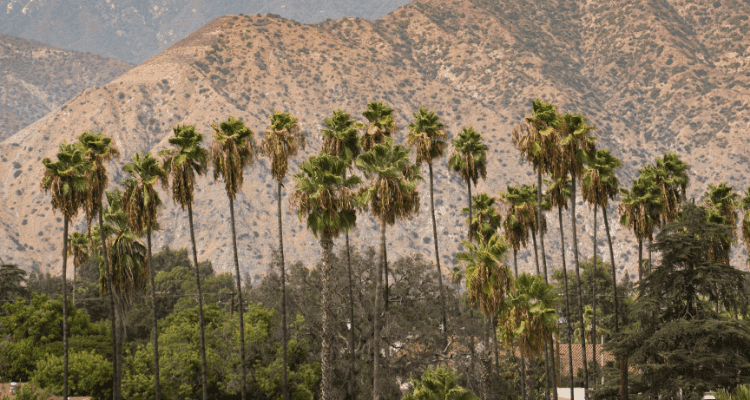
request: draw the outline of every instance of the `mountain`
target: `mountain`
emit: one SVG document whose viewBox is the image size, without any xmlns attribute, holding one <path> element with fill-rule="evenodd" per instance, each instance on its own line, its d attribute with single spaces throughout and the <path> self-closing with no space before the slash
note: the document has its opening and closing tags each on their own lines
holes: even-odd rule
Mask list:
<svg viewBox="0 0 750 400">
<path fill-rule="evenodd" d="M 0 32 L 39 41 L 61 48 L 95 53 L 137 64 L 164 50 L 216 17 L 229 14 L 259 14 L 274 13 L 286 18 L 306 23 L 314 23 L 346 16 L 374 19 L 381 17 L 400 6 L 406 4 L 407 0 L 390 0 L 371 2 L 364 2 L 353 0 L 331 0 L 323 1 L 301 0 L 290 0 L 283 2 L 276 0 L 255 0 L 251 2 L 234 0 L 106 0 L 39 0 L 33 1 L 9 0 L 5 8 L 5 14 L 0 13 Z"/>
<path fill-rule="evenodd" d="M 94 54 L 62 50 L 33 41 L 0 34 L 0 141 L 58 107 L 85 88 L 101 85 L 132 68 L 131 64 Z"/>
<path fill-rule="evenodd" d="M 750 5 L 732 0 L 681 2 L 677 0 L 608 2 L 559 1 L 539 2 L 467 0 L 418 0 L 374 21 L 346 18 L 305 25 L 273 15 L 231 15 L 215 19 L 166 50 L 103 86 L 84 90 L 65 105 L 0 143 L 0 199 L 7 206 L 0 211 L 0 236 L 9 244 L 0 255 L 30 270 L 59 270 L 61 216 L 52 212 L 49 198 L 39 191 L 43 157 L 54 157 L 59 142 L 72 141 L 85 130 L 102 131 L 114 137 L 123 155 L 110 170 L 115 183 L 125 178 L 120 168 L 134 153 L 167 149 L 172 125 L 194 123 L 209 143 L 213 133 L 209 125 L 232 116 L 245 120 L 260 138 L 273 109 L 291 112 L 300 119 L 309 147 L 292 162 L 283 202 L 288 200 L 299 162 L 320 149 L 322 120 L 339 107 L 359 119 L 368 101 L 383 100 L 397 110 L 396 121 L 401 130 L 395 141 L 403 142 L 414 112 L 421 106 L 436 110 L 453 138 L 462 126 L 473 125 L 490 146 L 488 176 L 473 191 L 494 194 L 510 185 L 533 184 L 536 176 L 512 145 L 509 132 L 530 112 L 532 98 L 540 97 L 557 104 L 562 111 L 583 112 L 596 127 L 599 148 L 608 148 L 625 163 L 618 173 L 622 186 L 629 187 L 639 167 L 672 150 L 691 165 L 688 197 L 700 202 L 707 185 L 726 181 L 740 190 L 749 185 L 747 133 L 750 85 L 748 36 Z M 245 185 L 237 201 L 240 260 L 244 270 L 257 274 L 265 271 L 277 242 L 275 189 L 266 160 L 260 159 L 246 174 Z M 199 259 L 212 261 L 218 271 L 229 271 L 232 265 L 226 196 L 222 185 L 205 176 L 197 184 L 195 212 Z M 466 204 L 465 184 L 440 161 L 435 164 L 436 207 L 442 263 L 449 270 L 467 230 L 460 211 Z M 389 259 L 416 252 L 433 257 L 427 186 L 421 185 L 421 214 L 388 230 Z M 319 243 L 290 210 L 283 216 L 286 259 L 313 265 L 319 257 Z M 161 191 L 166 206 L 160 216 L 162 229 L 155 237 L 155 246 L 188 247 L 187 216 Z M 637 249 L 631 233 L 618 226 L 615 202 L 608 208 L 618 267 L 634 275 Z M 376 244 L 377 225 L 368 214 L 362 214 L 352 238 L 355 247 Z M 592 256 L 590 209 L 579 201 L 581 257 Z M 549 215 L 550 235 L 545 240 L 554 269 L 558 267 L 559 242 L 555 215 Z M 529 251 L 520 253 L 519 267 L 533 270 Z M 603 255 L 606 235 L 600 222 L 598 237 Z M 744 249 L 733 256 L 736 265 L 745 265 Z"/>
</svg>

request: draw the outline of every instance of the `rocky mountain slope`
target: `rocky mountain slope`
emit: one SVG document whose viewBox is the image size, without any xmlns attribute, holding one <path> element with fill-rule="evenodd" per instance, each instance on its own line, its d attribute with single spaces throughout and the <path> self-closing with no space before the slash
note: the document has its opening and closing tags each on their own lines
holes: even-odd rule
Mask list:
<svg viewBox="0 0 750 400">
<path fill-rule="evenodd" d="M 33 1 L 9 0 L 0 14 L 0 32 L 39 41 L 61 48 L 95 53 L 137 64 L 164 50 L 216 17 L 229 14 L 259 14 L 274 13 L 283 17 L 306 23 L 314 23 L 346 16 L 365 18 L 369 20 L 379 18 L 407 2 L 406 0 L 388 0 L 372 2 L 364 2 L 353 0 L 329 0 L 325 1 L 297 0 L 280 1 L 274 0 L 255 0 L 250 2 L 233 0 L 145 0 L 39 0 Z"/>
<path fill-rule="evenodd" d="M 0 141 L 57 108 L 85 88 L 102 85 L 132 68 L 131 64 L 89 53 L 62 50 L 33 41 L 0 34 Z"/>
<path fill-rule="evenodd" d="M 486 0 L 418 0 L 376 21 L 348 18 L 308 25 L 273 16 L 227 16 L 215 19 L 165 51 L 99 88 L 87 89 L 60 108 L 0 144 L 0 197 L 6 206 L 0 213 L 0 236 L 7 238 L 1 256 L 28 269 L 60 269 L 61 217 L 51 211 L 49 198 L 39 191 L 42 157 L 53 157 L 58 145 L 89 129 L 113 135 L 124 156 L 111 168 L 115 183 L 124 179 L 120 166 L 137 151 L 157 151 L 167 147 L 172 125 L 193 124 L 211 141 L 211 124 L 232 116 L 243 119 L 261 137 L 272 110 L 290 111 L 300 119 L 309 144 L 305 153 L 293 161 L 283 200 L 285 209 L 298 163 L 321 148 L 321 121 L 339 107 L 359 118 L 368 101 L 383 100 L 397 109 L 398 142 L 404 142 L 408 125 L 420 105 L 438 111 L 453 137 L 462 126 L 473 125 L 490 146 L 488 178 L 475 189 L 495 195 L 507 186 L 536 182 L 534 173 L 513 148 L 509 132 L 530 110 L 532 98 L 540 97 L 558 104 L 563 111 L 583 112 L 598 129 L 599 148 L 608 148 L 625 163 L 618 173 L 622 185 L 628 188 L 639 167 L 668 151 L 675 151 L 692 166 L 689 196 L 699 201 L 708 184 L 727 181 L 737 189 L 750 185 L 747 132 L 750 85 L 747 34 L 750 5 L 739 1 L 601 1 L 497 2 Z M 261 159 L 246 174 L 245 186 L 237 202 L 240 261 L 245 271 L 264 272 L 277 241 L 275 191 L 266 160 Z M 195 209 L 199 258 L 211 260 L 219 271 L 229 271 L 232 265 L 227 200 L 222 186 L 205 177 L 199 181 Z M 449 270 L 466 232 L 460 209 L 466 205 L 465 185 L 440 160 L 435 167 L 436 207 L 442 263 Z M 389 257 L 418 253 L 433 257 L 427 186 L 422 186 L 421 214 L 388 230 Z M 287 260 L 315 264 L 320 251 L 317 241 L 291 211 L 284 216 Z M 162 191 L 166 205 L 161 215 L 162 230 L 156 235 L 155 246 L 183 247 L 189 245 L 186 216 Z M 634 274 L 637 250 L 631 233 L 618 226 L 615 204 L 609 208 L 618 266 Z M 366 214 L 361 217 L 352 240 L 356 247 L 376 244 L 377 224 Z M 580 203 L 579 235 L 583 257 L 592 255 L 590 208 Z M 555 215 L 548 215 L 551 233 L 546 242 L 553 268 L 558 268 L 559 242 Z M 519 266 L 529 271 L 533 258 L 524 251 Z M 745 252 L 737 250 L 735 264 L 744 265 Z M 599 241 L 603 253 L 606 239 L 600 222 Z"/>
</svg>

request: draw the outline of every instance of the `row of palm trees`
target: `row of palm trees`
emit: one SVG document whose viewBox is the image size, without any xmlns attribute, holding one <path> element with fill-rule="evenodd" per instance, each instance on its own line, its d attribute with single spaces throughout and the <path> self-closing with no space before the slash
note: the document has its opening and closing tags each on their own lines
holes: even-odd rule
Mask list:
<svg viewBox="0 0 750 400">
<path fill-rule="evenodd" d="M 544 236 L 547 229 L 544 212 L 557 205 L 561 237 L 561 248 L 565 249 L 561 211 L 570 203 L 576 276 L 581 290 L 576 229 L 576 180 L 581 180 L 584 199 L 596 209 L 602 208 L 608 239 L 615 286 L 615 266 L 607 214 L 608 202 L 621 191 L 625 199 L 620 203 L 621 223 L 632 228 L 639 242 L 639 261 L 642 257 L 642 241 L 650 238 L 658 224 L 673 220 L 685 195 L 687 165 L 673 153 L 644 168 L 630 191 L 620 190 L 614 171 L 622 163 L 606 150 L 596 150 L 591 127 L 582 114 L 560 114 L 554 104 L 534 99 L 531 113 L 512 133 L 513 142 L 537 173 L 537 184 L 509 188 L 499 198 L 506 212 L 499 214 L 494 198 L 483 192 L 473 197 L 471 186 L 487 176 L 486 146 L 472 127 L 464 127 L 452 141 L 453 148 L 447 165 L 466 182 L 468 198 L 466 255 L 460 257 L 475 269 L 466 271 L 467 288 L 486 316 L 496 318 L 511 290 L 512 279 L 503 260 L 506 249 L 513 248 L 515 274 L 518 278 L 517 252 L 532 236 L 537 272 L 548 283 Z M 176 126 L 169 142 L 175 147 L 158 153 L 162 160 L 138 153 L 123 169 L 132 175 L 122 183 L 126 189 L 118 201 L 115 193 L 108 197 L 111 209 L 119 201 L 128 225 L 107 241 L 111 229 L 105 229 L 101 202 L 108 179 L 104 163 L 119 153 L 109 138 L 100 133 L 85 132 L 75 144 L 61 144 L 57 162 L 44 159 L 45 173 L 41 187 L 52 194 L 52 207 L 62 211 L 64 218 L 63 254 L 68 255 L 68 223 L 83 208 L 90 226 L 94 216 L 99 215 L 99 244 L 89 243 L 101 262 L 103 288 L 109 293 L 112 314 L 125 284 L 112 275 L 133 263 L 138 250 L 123 238 L 134 241 L 136 236 L 147 236 L 144 264 L 151 265 L 151 231 L 157 227 L 157 214 L 161 201 L 154 187 L 158 180 L 171 191 L 173 200 L 187 210 L 199 303 L 203 399 L 207 398 L 204 324 L 192 210 L 196 177 L 207 172 L 209 160 L 213 166 L 214 180 L 223 179 L 229 202 L 238 296 L 242 296 L 236 238 L 234 199 L 242 186 L 244 168 L 251 165 L 259 153 L 271 160 L 271 172 L 277 183 L 279 241 L 282 308 L 283 398 L 288 399 L 286 356 L 287 334 L 281 198 L 289 161 L 306 144 L 297 119 L 290 114 L 274 111 L 261 144 L 256 146 L 253 132 L 232 116 L 214 127 L 214 140 L 208 150 L 200 147 L 204 137 L 191 126 Z M 411 163 L 409 148 L 393 143 L 392 135 L 399 130 L 393 119 L 394 110 L 382 102 L 371 102 L 363 113 L 368 123 L 360 123 L 340 109 L 324 120 L 322 151 L 301 164 L 291 202 L 319 240 L 323 251 L 323 335 L 321 394 L 325 400 L 331 391 L 329 287 L 333 239 L 344 232 L 348 256 L 349 242 L 348 231 L 355 227 L 357 212 L 369 209 L 381 224 L 374 318 L 374 348 L 379 350 L 382 313 L 388 306 L 386 227 L 419 211 L 420 164 L 428 164 L 435 258 L 441 290 L 442 332 L 445 345 L 448 333 L 433 198 L 433 163 L 448 151 L 447 132 L 438 115 L 421 107 L 409 127 L 407 144 L 415 149 L 416 161 Z M 730 222 L 735 198 L 722 187 L 710 201 L 719 217 Z M 244 400 L 246 376 L 243 313 L 240 308 L 241 395 Z M 153 313 L 155 397 L 159 398 L 158 326 Z M 375 350 L 373 368 L 373 397 L 380 399 L 380 351 Z M 547 368 L 554 375 L 551 335 L 543 334 Z M 64 393 L 67 397 L 67 327 L 64 323 Z M 750 244 L 750 214 L 746 214 L 742 225 L 746 243 Z M 578 294 L 577 317 L 584 331 L 582 295 Z M 115 380 L 120 374 L 117 346 L 113 339 Z M 585 386 L 588 382 L 584 338 L 581 334 Z M 149 269 L 152 302 L 155 302 L 153 270 Z M 353 374 L 355 352 L 351 347 L 349 374 Z M 352 171 L 355 166 L 368 181 L 367 185 Z M 566 295 L 567 276 L 564 251 L 562 256 Z M 545 194 L 542 190 L 543 175 L 550 177 Z M 111 315 L 113 335 L 117 332 L 115 315 Z M 572 324 L 568 324 L 568 343 L 572 342 Z M 348 394 L 354 393 L 353 379 L 349 379 Z M 119 385 L 115 381 L 114 399 L 119 398 Z M 617 333 L 617 300 L 615 296 L 615 329 Z M 66 272 L 67 257 L 63 257 L 63 278 Z M 750 209 L 750 189 L 744 207 Z M 537 256 L 537 234 L 542 257 Z M 505 235 L 500 238 L 501 220 Z M 63 281 L 64 303 L 67 289 Z M 473 262 L 485 256 L 485 262 Z M 354 321 L 352 306 L 350 320 Z"/>
</svg>

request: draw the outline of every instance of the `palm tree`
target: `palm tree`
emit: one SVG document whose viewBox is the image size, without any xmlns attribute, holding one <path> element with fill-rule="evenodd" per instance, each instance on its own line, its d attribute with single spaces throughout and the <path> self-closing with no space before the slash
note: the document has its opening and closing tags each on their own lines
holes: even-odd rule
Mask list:
<svg viewBox="0 0 750 400">
<path fill-rule="evenodd" d="M 631 228 L 638 242 L 638 265 L 639 283 L 643 278 L 643 239 L 652 240 L 654 230 L 658 225 L 663 212 L 664 203 L 662 201 L 663 196 L 661 187 L 656 184 L 652 176 L 643 174 L 636 180 L 634 180 L 630 191 L 624 189 L 620 189 L 620 193 L 624 197 L 618 207 L 619 212 L 621 216 L 620 221 L 621 225 Z"/>
<path fill-rule="evenodd" d="M 552 290 L 552 286 L 544 282 L 542 276 L 523 273 L 516 278 L 513 290 L 508 298 L 499 318 L 502 335 L 509 344 L 517 339 L 520 352 L 523 358 L 539 356 L 545 348 L 548 339 L 557 329 L 557 314 L 556 309 L 558 301 Z"/>
<path fill-rule="evenodd" d="M 301 164 L 300 169 L 304 172 L 294 175 L 296 187 L 290 202 L 298 211 L 299 219 L 306 218 L 307 226 L 320 241 L 322 249 L 322 298 L 323 326 L 321 360 L 322 377 L 321 382 L 321 400 L 331 399 L 332 393 L 333 367 L 331 357 L 332 328 L 331 291 L 331 276 L 332 270 L 331 257 L 334 239 L 342 231 L 346 231 L 354 227 L 356 222 L 356 208 L 362 205 L 361 199 L 353 193 L 353 188 L 362 182 L 357 176 L 345 177 L 348 161 L 342 158 L 324 153 L 318 156 L 314 156 Z"/>
<path fill-rule="evenodd" d="M 93 217 L 98 214 L 99 222 L 100 239 L 104 254 L 105 270 L 109 273 L 107 250 L 104 244 L 102 213 L 102 200 L 108 179 L 104 163 L 119 155 L 119 151 L 110 138 L 101 133 L 86 131 L 79 138 L 79 142 L 86 153 L 87 158 L 93 163 L 94 167 L 89 170 L 86 177 L 89 183 L 90 194 L 84 204 L 84 208 L 87 218 L 87 223 L 90 227 Z M 121 386 L 122 372 L 119 368 L 122 355 L 116 351 L 117 343 L 116 331 L 114 289 L 110 284 L 108 288 L 110 296 L 110 315 L 113 338 L 113 396 L 114 400 L 121 398 Z M 113 276 L 107 276 L 107 280 L 111 282 Z"/>
<path fill-rule="evenodd" d="M 517 257 L 517 252 L 520 250 L 521 246 L 526 247 L 530 228 L 536 221 L 532 218 L 533 214 L 533 210 L 528 202 L 528 195 L 520 187 L 514 186 L 507 186 L 507 192 L 499 191 L 500 200 L 505 206 L 505 212 L 503 225 L 506 237 L 513 250 L 514 268 L 515 276 L 518 276 Z"/>
<path fill-rule="evenodd" d="M 482 192 L 473 197 L 472 205 L 474 214 L 471 217 L 471 221 L 467 216 L 467 223 L 472 224 L 472 231 L 473 235 L 471 240 L 478 242 L 481 237 L 487 242 L 501 225 L 502 217 L 495 206 L 496 200 L 486 193 Z M 468 214 L 468 208 L 463 208 L 461 213 Z"/>
<path fill-rule="evenodd" d="M 613 170 L 622 165 L 621 161 L 604 149 L 587 155 L 586 164 L 582 179 L 582 193 L 584 200 L 594 206 L 594 231 L 593 235 L 594 267 L 591 280 L 592 292 L 592 333 L 594 340 L 592 359 L 594 363 L 594 375 L 596 373 L 596 299 L 597 243 L 596 235 L 597 231 L 596 212 L 598 207 L 602 209 L 609 246 L 610 260 L 612 265 L 614 306 L 616 332 L 618 332 L 617 323 L 618 314 L 617 307 L 618 306 L 616 280 L 616 273 L 613 250 L 607 215 L 607 208 L 609 200 L 614 198 L 619 192 L 619 182 Z"/>
<path fill-rule="evenodd" d="M 324 136 L 321 153 L 326 153 L 343 158 L 351 169 L 355 158 L 362 152 L 362 144 L 358 130 L 364 126 L 355 120 L 347 113 L 339 109 L 333 111 L 333 117 L 324 119 L 325 129 L 321 129 Z M 349 287 L 349 319 L 350 323 L 349 334 L 349 350 L 350 360 L 347 383 L 347 394 L 350 398 L 354 396 L 355 375 L 355 327 L 353 283 L 349 237 L 349 230 L 344 230 L 347 261 L 347 267 Z"/>
<path fill-rule="evenodd" d="M 447 146 L 446 140 L 448 136 L 445 130 L 445 125 L 440 122 L 440 117 L 424 108 L 420 107 L 418 112 L 413 114 L 416 121 L 410 124 L 410 132 L 407 140 L 409 145 L 415 148 L 416 156 L 416 165 L 420 166 L 423 162 L 428 164 L 430 191 L 430 207 L 433 231 L 433 236 L 438 283 L 440 290 L 440 299 L 442 316 L 443 348 L 447 345 L 447 327 L 446 304 L 440 262 L 437 230 L 434 206 L 433 161 L 443 156 Z"/>
<path fill-rule="evenodd" d="M 445 365 L 428 366 L 419 380 L 412 378 L 413 391 L 405 395 L 401 400 L 478 400 L 478 398 L 468 390 L 456 384 L 460 375 L 451 370 Z"/>
<path fill-rule="evenodd" d="M 468 240 L 462 241 L 467 251 L 458 253 L 457 259 L 466 263 L 465 269 L 466 273 L 466 286 L 471 304 L 478 304 L 481 311 L 487 319 L 493 317 L 499 312 L 512 285 L 512 274 L 510 270 L 502 261 L 510 245 L 497 233 L 495 233 L 487 240 L 480 236 L 477 245 Z M 482 392 L 482 398 L 486 400 L 489 396 L 489 387 L 487 379 L 483 379 Z M 483 377 L 488 379 L 488 374 L 484 370 Z M 484 349 L 488 353 L 488 345 Z"/>
<path fill-rule="evenodd" d="M 379 362 L 380 358 L 380 322 L 382 292 L 382 274 L 386 267 L 385 251 L 386 245 L 386 225 L 392 225 L 399 219 L 407 218 L 419 211 L 419 193 L 417 189 L 416 181 L 421 179 L 418 167 L 410 163 L 409 156 L 409 149 L 401 145 L 393 145 L 392 140 L 388 139 L 385 143 L 375 145 L 373 149 L 359 156 L 355 162 L 357 166 L 371 182 L 368 188 L 364 190 L 365 200 L 368 204 L 371 211 L 381 224 L 380 251 L 380 259 L 376 276 L 375 306 L 373 326 L 374 332 L 373 347 L 374 351 L 373 370 L 373 398 L 377 400 L 381 399 Z"/>
<path fill-rule="evenodd" d="M 214 130 L 214 140 L 210 147 L 210 156 L 214 172 L 214 182 L 220 177 L 224 180 L 230 208 L 230 218 L 238 300 L 240 304 L 239 311 L 240 350 L 242 375 L 241 380 L 241 399 L 245 400 L 246 379 L 244 324 L 244 307 L 238 257 L 234 205 L 235 196 L 241 189 L 243 182 L 243 173 L 244 167 L 252 164 L 254 160 L 255 147 L 253 139 L 254 134 L 250 129 L 246 128 L 243 121 L 230 116 L 228 120 L 212 126 Z"/>
<path fill-rule="evenodd" d="M 571 308 L 570 305 L 566 260 L 565 255 L 565 248 L 562 209 L 568 209 L 568 201 L 571 194 L 571 181 L 567 179 L 557 179 L 547 184 L 547 196 L 549 197 L 551 206 L 556 206 L 558 210 L 558 218 L 560 233 L 560 243 L 562 263 L 563 282 L 564 282 L 566 312 L 565 316 L 567 328 L 568 340 L 568 353 L 569 371 L 571 371 L 570 380 L 570 388 L 574 387 L 573 363 L 572 348 L 572 335 L 573 337 L 572 321 L 570 313 Z"/>
<path fill-rule="evenodd" d="M 74 307 L 76 302 L 76 282 L 77 268 L 87 262 L 89 257 L 88 251 L 89 243 L 87 236 L 80 232 L 75 232 L 70 235 L 68 240 L 70 245 L 70 250 L 68 256 L 72 255 L 74 268 L 73 271 L 73 289 L 72 300 Z"/>
<path fill-rule="evenodd" d="M 125 340 L 125 331 L 128 311 L 135 297 L 136 293 L 146 291 L 148 271 L 146 248 L 137 241 L 138 234 L 132 231 L 128 224 L 128 216 L 123 207 L 123 197 L 119 189 L 106 192 L 108 208 L 103 211 L 103 225 L 105 239 L 106 253 L 102 247 L 97 246 L 100 263 L 100 292 L 105 292 L 109 285 L 108 274 L 104 269 L 109 267 L 116 308 L 117 330 L 117 355 L 123 354 L 123 344 Z M 122 371 L 122 357 L 117 357 L 118 371 Z M 105 253 L 108 258 L 106 264 L 104 258 Z"/>
<path fill-rule="evenodd" d="M 582 302 L 578 248 L 576 216 L 576 179 L 582 175 L 583 169 L 582 156 L 594 150 L 595 139 L 589 134 L 596 128 L 588 125 L 585 117 L 580 114 L 567 113 L 563 116 L 564 122 L 560 127 L 561 135 L 560 139 L 561 155 L 561 162 L 558 170 L 552 177 L 559 179 L 567 176 L 571 177 L 571 214 L 574 254 L 574 258 L 579 294 L 578 309 L 581 326 L 583 326 L 583 306 Z M 584 391 L 588 394 L 588 374 L 585 347 L 585 341 L 582 339 L 582 356 L 584 375 Z"/>
<path fill-rule="evenodd" d="M 204 400 L 208 399 L 207 386 L 207 370 L 205 350 L 205 327 L 203 313 L 203 304 L 199 270 L 193 220 L 192 204 L 194 200 L 194 193 L 196 174 L 201 175 L 206 172 L 208 161 L 207 151 L 200 146 L 203 140 L 203 136 L 195 130 L 195 125 L 179 125 L 173 128 L 175 137 L 169 139 L 169 143 L 178 148 L 162 150 L 159 154 L 163 159 L 163 168 L 166 173 L 162 179 L 163 186 L 168 187 L 171 180 L 171 188 L 173 201 L 180 205 L 184 211 L 187 207 L 193 257 L 193 261 L 196 279 L 196 286 L 198 294 L 198 304 L 199 324 L 201 343 L 202 383 L 202 396 Z"/>
<path fill-rule="evenodd" d="M 69 145 L 64 143 L 59 146 L 56 163 L 46 157 L 42 160 L 45 170 L 40 187 L 46 193 L 51 193 L 51 203 L 54 210 L 61 210 L 63 217 L 62 283 L 63 305 L 63 399 L 68 400 L 68 353 L 67 290 L 66 278 L 67 270 L 68 236 L 69 221 L 74 218 L 88 197 L 88 181 L 85 175 L 94 167 L 86 156 L 85 151 L 78 145 Z"/>
<path fill-rule="evenodd" d="M 369 102 L 363 115 L 368 121 L 362 136 L 362 147 L 363 151 L 369 151 L 373 149 L 376 144 L 382 144 L 394 133 L 398 131 L 398 129 L 393 118 L 394 109 L 380 101 Z"/>
<path fill-rule="evenodd" d="M 365 129 L 361 138 L 362 146 L 362 151 L 369 151 L 373 149 L 375 145 L 383 143 L 395 133 L 399 130 L 393 118 L 394 109 L 382 102 L 378 101 L 368 103 L 366 110 L 362 113 L 369 123 L 363 127 Z M 389 301 L 388 263 L 387 253 L 383 255 L 385 262 L 385 269 L 381 272 L 385 277 L 385 284 L 383 294 L 385 301 L 385 310 L 388 311 Z M 383 252 L 388 249 L 382 248 Z"/>
<path fill-rule="evenodd" d="M 151 290 L 153 339 L 155 394 L 155 399 L 159 400 L 161 391 L 159 369 L 158 340 L 158 325 L 156 309 L 156 301 L 154 277 L 155 273 L 152 262 L 152 243 L 151 236 L 152 230 L 157 229 L 157 213 L 162 203 L 158 194 L 154 188 L 156 181 L 165 177 L 166 173 L 159 165 L 158 160 L 148 153 L 143 156 L 138 151 L 130 163 L 125 165 L 122 169 L 132 175 L 123 182 L 125 189 L 122 200 L 122 206 L 128 218 L 128 224 L 133 232 L 140 233 L 145 231 L 147 240 L 147 264 L 149 268 L 149 274 Z"/>
<path fill-rule="evenodd" d="M 459 173 L 467 185 L 468 197 L 468 215 L 472 215 L 472 206 L 471 183 L 477 184 L 479 178 L 486 179 L 487 167 L 486 153 L 488 146 L 481 142 L 482 136 L 471 127 L 464 127 L 459 134 L 457 139 L 451 139 L 454 149 L 449 159 L 448 166 L 455 172 Z M 472 236 L 471 225 L 468 225 L 467 240 L 471 240 Z"/>
<path fill-rule="evenodd" d="M 662 191 L 663 212 L 661 216 L 661 224 L 677 221 L 681 203 L 685 201 L 686 197 L 686 189 L 689 182 L 689 177 L 687 172 L 690 168 L 688 164 L 680 160 L 676 153 L 666 153 L 661 160 L 657 158 L 655 167 L 648 165 L 643 169 L 647 173 L 651 173 L 654 178 L 656 184 L 661 187 Z"/>
<path fill-rule="evenodd" d="M 736 228 L 737 222 L 737 212 L 736 207 L 740 196 L 734 192 L 734 188 L 722 182 L 718 185 L 709 185 L 709 190 L 704 193 L 704 204 L 707 208 L 709 212 L 709 219 L 724 224 L 730 228 L 731 236 L 733 243 L 737 238 L 737 232 Z"/>
<path fill-rule="evenodd" d="M 295 156 L 298 150 L 305 148 L 305 139 L 297 119 L 287 112 L 279 112 L 274 110 L 270 118 L 271 122 L 266 129 L 265 134 L 261 147 L 263 155 L 271 159 L 271 174 L 277 181 L 277 210 L 279 234 L 279 246 L 282 292 L 282 357 L 283 361 L 282 382 L 282 392 L 284 400 L 288 400 L 287 357 L 287 349 L 288 331 L 286 309 L 285 263 L 283 247 L 282 218 L 281 202 L 283 181 L 288 171 L 288 158 Z"/>
</svg>

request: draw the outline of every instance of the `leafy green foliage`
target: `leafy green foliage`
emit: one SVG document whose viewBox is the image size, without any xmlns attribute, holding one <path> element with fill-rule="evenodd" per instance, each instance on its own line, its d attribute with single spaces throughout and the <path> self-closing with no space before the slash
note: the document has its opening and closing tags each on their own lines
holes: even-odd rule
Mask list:
<svg viewBox="0 0 750 400">
<path fill-rule="evenodd" d="M 412 391 L 403 397 L 402 400 L 478 400 L 478 397 L 468 390 L 456 384 L 461 375 L 453 371 L 443 364 L 438 366 L 429 366 L 422 375 L 420 379 L 411 378 L 411 382 L 413 387 Z"/>
<path fill-rule="evenodd" d="M 105 357 L 92 351 L 72 351 L 69 356 L 69 394 L 75 396 L 91 395 L 93 400 L 104 400 L 111 397 L 112 365 Z M 31 380 L 34 384 L 44 388 L 54 394 L 61 395 L 63 390 L 62 382 L 63 374 L 63 356 L 54 356 L 48 355 L 38 361 Z"/>
</svg>

